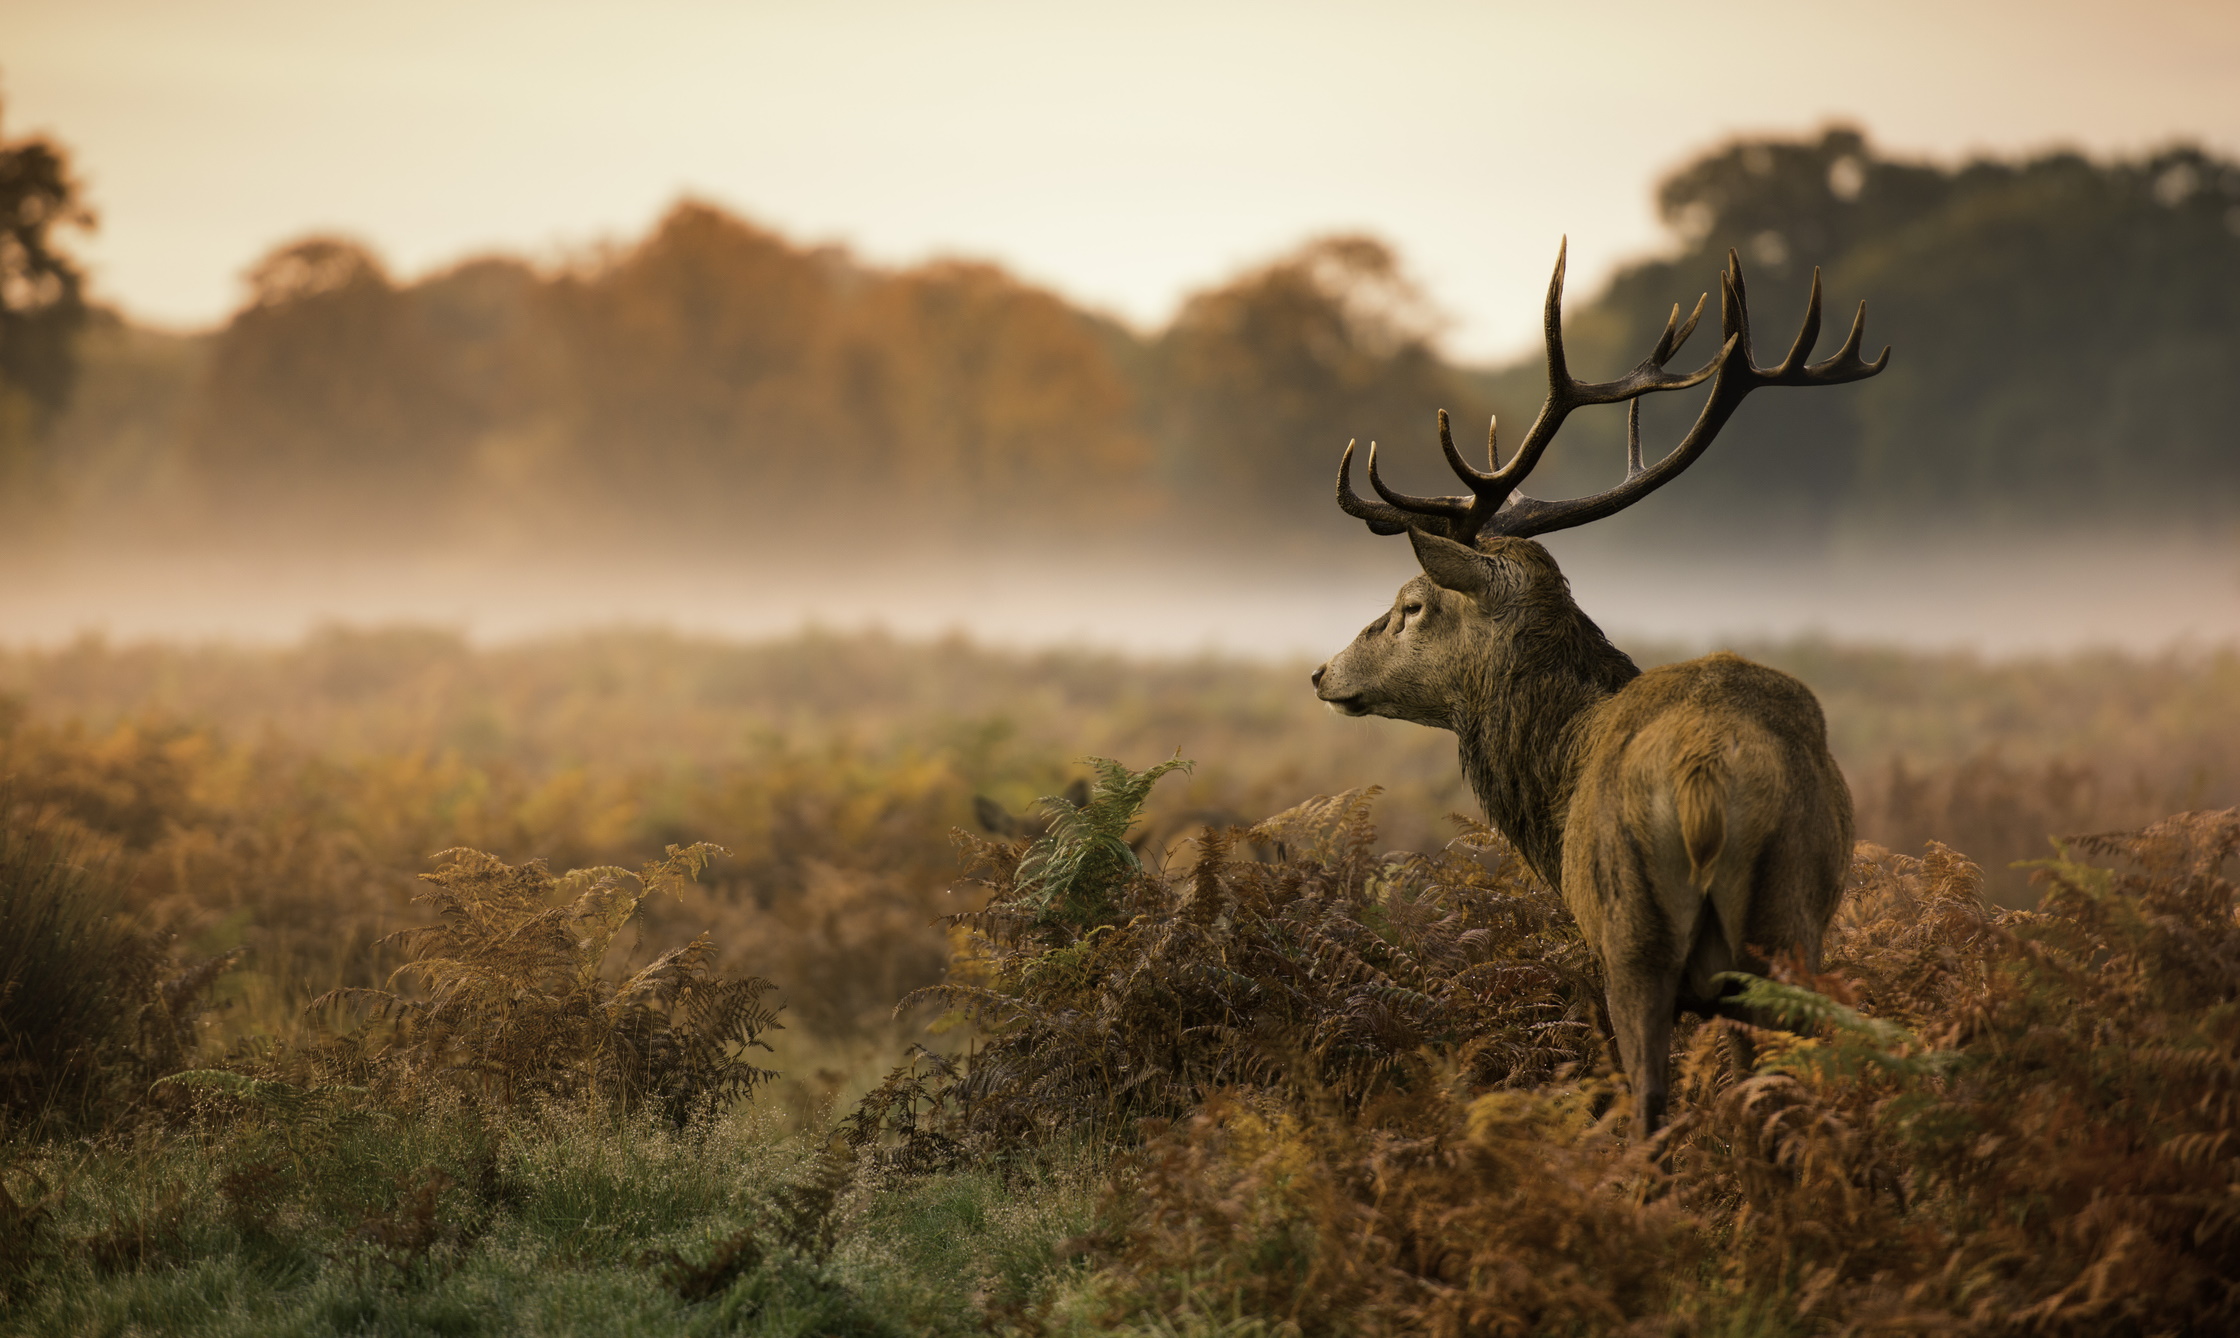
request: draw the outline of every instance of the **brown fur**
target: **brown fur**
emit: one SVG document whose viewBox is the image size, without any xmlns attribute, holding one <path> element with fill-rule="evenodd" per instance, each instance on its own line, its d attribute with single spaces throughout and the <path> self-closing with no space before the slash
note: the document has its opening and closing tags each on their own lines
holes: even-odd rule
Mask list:
<svg viewBox="0 0 2240 1338">
<path fill-rule="evenodd" d="M 1716 977 L 1729 970 L 1765 970 L 1767 956 L 1796 950 L 1814 965 L 1843 884 L 1852 842 L 1850 794 L 1826 744 L 1825 722 L 1812 693 L 1792 677 L 1726 653 L 1641 673 L 1579 609 L 1551 556 L 1532 539 L 1487 538 L 1476 549 L 1411 531 L 1425 574 L 1404 585 L 1392 609 L 1314 675 L 1319 695 L 1341 711 L 1409 720 L 1456 732 L 1463 769 L 1491 820 L 1562 895 L 1605 965 L 1610 1017 L 1645 1129 L 1660 1123 L 1666 1102 L 1671 1026 L 1679 1010 L 1735 1016 Z"/>
<path fill-rule="evenodd" d="M 1709 893 L 1715 863 L 1723 851 L 1726 833 L 1726 789 L 1728 777 L 1717 748 L 1695 752 L 1680 759 L 1672 771 L 1679 828 L 1690 865 L 1689 884 L 1698 893 Z"/>
</svg>

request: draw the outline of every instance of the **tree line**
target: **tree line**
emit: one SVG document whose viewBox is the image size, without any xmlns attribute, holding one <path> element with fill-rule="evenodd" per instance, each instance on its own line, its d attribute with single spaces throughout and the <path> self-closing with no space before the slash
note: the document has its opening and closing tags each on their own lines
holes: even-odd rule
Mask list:
<svg viewBox="0 0 2240 1338">
<path fill-rule="evenodd" d="M 288 242 L 251 269 L 246 302 L 218 331 L 165 338 L 83 304 L 75 271 L 42 230 L 81 214 L 60 148 L 33 140 L 1 147 L 9 245 L 1 365 L 16 498 L 98 511 L 130 493 L 187 531 L 437 538 L 560 529 L 731 543 L 832 525 L 886 537 L 1039 539 L 1209 530 L 1294 543 L 1339 532 L 1328 484 L 1343 440 L 1421 441 L 1440 406 L 1468 425 L 1499 408 L 1514 442 L 1540 400 L 1539 357 L 1492 369 L 1462 367 L 1439 350 L 1435 310 L 1388 245 L 1367 236 L 1325 236 L 1189 297 L 1164 330 L 1140 332 L 983 263 L 956 260 L 882 269 L 835 247 L 805 246 L 704 201 L 680 202 L 641 239 L 556 265 L 494 255 L 403 282 L 365 245 L 329 235 Z M 1573 368 L 1611 376 L 1647 352 L 1674 299 L 1688 305 L 1736 247 L 1748 272 L 1764 360 L 1779 356 L 1815 264 L 1824 268 L 1834 347 L 1852 301 L 1871 299 L 1870 341 L 1899 350 L 1885 377 L 1839 396 L 1761 396 L 1661 504 L 1628 517 L 1641 536 L 1750 519 L 1760 531 L 1809 538 L 1864 524 L 2229 524 L 2240 488 L 2240 165 L 2188 147 L 2099 163 L 2070 153 L 1942 166 L 1882 155 L 1856 130 L 1737 140 L 1681 166 L 1657 187 L 1672 246 L 1568 306 Z M 1624 460 L 1620 417 L 1579 415 L 1534 481 L 1537 494 L 1607 487 Z M 1676 439 L 1695 404 L 1682 393 L 1643 414 L 1649 449 Z M 1715 352 L 1717 335 L 1700 332 L 1677 365 Z"/>
<path fill-rule="evenodd" d="M 1836 127 L 1809 138 L 1738 140 L 1683 166 L 1658 185 L 1657 201 L 1676 253 L 1626 267 L 1570 327 L 1574 365 L 1610 375 L 1650 349 L 1676 299 L 1686 309 L 1733 246 L 1746 268 L 1761 362 L 1782 355 L 1818 265 L 1829 301 L 1821 355 L 1837 346 L 1857 300 L 1869 301 L 1868 356 L 1888 342 L 1895 355 L 1881 378 L 1843 394 L 1769 392 L 1747 407 L 1704 459 L 1672 486 L 1650 525 L 1727 524 L 1740 514 L 1801 535 L 1858 527 L 2229 527 L 2240 504 L 2240 164 L 2185 146 L 2100 163 L 2066 151 L 2014 162 L 1980 158 L 1951 168 L 1881 156 L 1858 130 Z M 1614 413 L 1579 422 L 1545 485 L 1569 492 L 1613 482 L 1623 458 L 1623 425 Z M 1645 446 L 1676 441 L 1696 404 L 1681 394 L 1644 411 Z M 1527 412 L 1538 394 L 1538 368 L 1517 366 L 1490 378 L 1493 398 Z M 1708 357 L 1717 335 L 1698 334 L 1692 354 Z"/>
</svg>

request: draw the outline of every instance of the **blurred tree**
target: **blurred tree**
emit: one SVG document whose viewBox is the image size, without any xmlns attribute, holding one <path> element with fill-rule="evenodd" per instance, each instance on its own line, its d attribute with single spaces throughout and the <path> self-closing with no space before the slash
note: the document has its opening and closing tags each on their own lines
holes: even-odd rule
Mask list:
<svg viewBox="0 0 2240 1338">
<path fill-rule="evenodd" d="M 851 306 L 848 332 L 838 352 L 836 399 L 852 416 L 863 469 L 975 528 L 996 520 L 1041 536 L 1086 528 L 1105 533 L 1143 518 L 1150 501 L 1151 448 L 1135 424 L 1135 392 L 1110 347 L 1111 332 L 1052 294 L 1022 285 L 991 265 L 949 261 L 910 270 L 860 288 Z"/>
<path fill-rule="evenodd" d="M 2014 166 L 1977 164 L 1956 175 L 1954 197 L 1944 210 L 1846 255 L 1839 269 L 1847 290 L 1882 295 L 1891 337 L 1910 341 L 1882 393 L 1857 403 L 1861 484 L 1875 513 L 2011 521 L 2112 521 L 2138 526 L 2232 526 L 2240 495 L 2240 166 L 2182 147 L 2106 166 L 2061 154 Z"/>
<path fill-rule="evenodd" d="M 63 149 L 43 137 L 0 142 L 0 490 L 14 496 L 39 473 L 35 451 L 51 420 L 68 402 L 77 374 L 75 339 L 87 316 L 81 271 L 57 245 L 55 231 L 64 226 L 92 227 L 93 216 L 81 201 Z"/>
<path fill-rule="evenodd" d="M 1336 236 L 1315 240 L 1276 261 L 1190 298 L 1160 342 L 1152 366 L 1169 479 L 1193 504 L 1278 525 L 1328 518 L 1331 481 L 1345 440 L 1419 441 L 1432 430 L 1435 410 L 1447 406 L 1463 426 L 1483 421 L 1479 400 L 1435 351 L 1436 318 L 1428 301 L 1402 272 L 1393 251 L 1372 237 Z"/>
<path fill-rule="evenodd" d="M 1094 319 L 985 265 L 946 261 L 896 273 L 868 270 L 835 249 L 802 249 L 708 205 L 687 202 L 673 210 L 642 245 L 558 281 L 549 299 L 565 350 L 569 429 L 579 457 L 612 495 L 638 499 L 703 530 L 798 528 L 811 521 L 984 535 L 1065 526 L 1105 529 L 1142 515 L 1149 453 L 1134 425 L 1132 389 Z"/>
<path fill-rule="evenodd" d="M 840 294 L 858 278 L 842 256 L 804 250 L 706 204 L 687 201 L 674 208 L 643 243 L 556 280 L 547 298 L 565 363 L 563 417 L 588 476 L 605 495 L 675 511 L 691 526 L 724 529 L 768 524 L 767 497 L 789 493 L 787 508 L 812 499 L 799 494 L 844 443 L 844 418 L 821 387 L 819 372 L 838 333 Z"/>
<path fill-rule="evenodd" d="M 441 500 L 459 483 L 466 448 L 481 426 L 449 367 L 449 349 L 427 335 L 408 295 L 394 286 L 377 258 L 354 241 L 315 236 L 280 248 L 249 272 L 250 301 L 218 337 L 201 394 L 189 448 L 224 522 L 334 534 L 361 531 L 427 530 L 441 519 Z"/>
<path fill-rule="evenodd" d="M 458 478 L 455 527 L 481 542 L 513 547 L 536 544 L 552 525 L 565 526 L 597 511 L 583 489 L 587 473 L 568 421 L 571 404 L 566 348 L 550 306 L 551 283 L 529 265 L 509 257 L 483 257 L 441 272 L 403 290 L 414 339 L 425 345 L 441 371 L 457 435 L 458 455 L 449 468 Z"/>
</svg>

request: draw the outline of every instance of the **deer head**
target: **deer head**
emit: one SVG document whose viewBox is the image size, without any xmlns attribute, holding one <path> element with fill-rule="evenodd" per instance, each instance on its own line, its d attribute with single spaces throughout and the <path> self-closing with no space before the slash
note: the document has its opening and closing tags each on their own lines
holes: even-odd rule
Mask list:
<svg viewBox="0 0 2240 1338">
<path fill-rule="evenodd" d="M 1350 480 L 1355 442 L 1340 457 L 1337 503 L 1378 534 L 1408 534 L 1424 573 L 1402 587 L 1392 607 L 1312 677 L 1320 698 L 1345 714 L 1376 714 L 1459 731 L 1457 713 L 1476 717 L 1513 671 L 1541 659 L 1572 662 L 1590 680 L 1608 679 L 1621 659 L 1573 604 L 1561 572 L 1533 537 L 1613 515 L 1667 484 L 1702 455 L 1748 394 L 1763 386 L 1830 386 L 1873 376 L 1887 364 L 1888 349 L 1870 363 L 1859 358 L 1866 311 L 1862 302 L 1843 346 L 1825 362 L 1807 362 L 1821 329 L 1821 283 L 1815 268 L 1806 316 L 1785 358 L 1768 368 L 1754 361 L 1742 268 L 1733 251 L 1720 278 L 1722 345 L 1703 366 L 1683 373 L 1665 367 L 1695 331 L 1708 297 L 1701 297 L 1684 321 L 1676 304 L 1652 351 L 1633 370 L 1610 382 L 1580 382 L 1568 370 L 1560 321 L 1567 251 L 1560 249 L 1543 310 L 1549 392 L 1514 457 L 1501 461 L 1497 421 L 1489 428 L 1486 467 L 1473 466 L 1456 448 L 1445 411 L 1438 415 L 1440 445 L 1451 468 L 1470 490 L 1466 496 L 1416 497 L 1393 490 L 1382 479 L 1372 442 L 1365 469 L 1377 501 L 1359 497 Z M 1518 491 L 1575 409 L 1624 402 L 1629 406 L 1626 470 L 1618 485 L 1591 496 L 1549 502 Z M 1646 395 L 1692 388 L 1709 380 L 1712 388 L 1687 435 L 1656 462 L 1645 464 L 1640 437 L 1640 402 Z"/>
</svg>

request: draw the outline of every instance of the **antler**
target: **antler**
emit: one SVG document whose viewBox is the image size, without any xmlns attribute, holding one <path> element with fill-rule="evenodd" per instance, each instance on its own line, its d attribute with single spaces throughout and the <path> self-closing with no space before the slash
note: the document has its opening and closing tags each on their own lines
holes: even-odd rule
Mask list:
<svg viewBox="0 0 2240 1338">
<path fill-rule="evenodd" d="M 1489 429 L 1487 471 L 1466 463 L 1453 444 L 1446 411 L 1439 411 L 1440 443 L 1450 466 L 1470 489 L 1470 496 L 1414 497 L 1388 488 L 1378 474 L 1374 442 L 1366 459 L 1369 481 L 1381 502 L 1367 501 L 1352 491 L 1350 469 L 1355 443 L 1347 444 L 1336 485 L 1339 506 L 1380 534 L 1397 534 L 1413 527 L 1469 544 L 1486 535 L 1526 537 L 1580 525 L 1624 509 L 1670 481 L 1699 457 L 1750 392 L 1762 386 L 1834 385 L 1871 377 L 1887 366 L 1889 348 L 1870 364 L 1857 356 L 1864 331 L 1865 303 L 1861 303 L 1847 339 L 1835 355 L 1817 365 L 1806 362 L 1821 329 L 1821 282 L 1816 267 L 1805 319 L 1787 356 L 1773 368 L 1760 368 L 1753 362 L 1743 271 L 1732 250 L 1721 278 L 1722 347 L 1710 361 L 1692 373 L 1670 373 L 1664 366 L 1694 332 L 1707 298 L 1701 296 L 1684 323 L 1676 304 L 1652 352 L 1627 375 L 1605 383 L 1579 383 L 1568 371 L 1561 330 L 1561 301 L 1568 242 L 1560 249 L 1544 310 L 1549 389 L 1541 411 L 1514 457 L 1505 465 L 1500 462 L 1496 421 Z M 1544 501 L 1516 492 L 1575 408 L 1628 402 L 1628 465 L 1624 481 L 1603 493 L 1561 501 Z M 1643 466 L 1639 433 L 1640 400 L 1644 395 L 1692 387 L 1713 377 L 1712 391 L 1683 441 L 1653 465 Z"/>
</svg>

